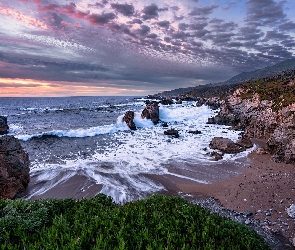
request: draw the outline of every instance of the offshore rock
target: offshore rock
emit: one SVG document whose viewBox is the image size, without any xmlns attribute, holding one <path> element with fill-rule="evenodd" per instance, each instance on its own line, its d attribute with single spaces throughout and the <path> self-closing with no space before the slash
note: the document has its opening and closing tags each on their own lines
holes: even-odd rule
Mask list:
<svg viewBox="0 0 295 250">
<path fill-rule="evenodd" d="M 0 117 L 0 135 L 3 135 L 8 133 L 9 125 L 8 127 L 7 121 L 7 117 L 1 116 Z"/>
<path fill-rule="evenodd" d="M 23 149 L 18 139 L 12 136 L 5 135 L 5 136 L 0 137 L 0 199 L 12 199 L 18 197 L 27 186 L 30 180 L 29 169 L 29 158 L 27 153 Z"/>
<path fill-rule="evenodd" d="M 162 99 L 161 102 L 162 105 L 170 105 L 174 104 L 173 100 L 170 98 L 165 98 L 167 99 Z"/>
<path fill-rule="evenodd" d="M 159 122 L 159 106 L 157 102 L 153 102 L 148 104 L 147 105 L 145 108 L 142 112 L 141 117 L 144 118 L 152 120 L 153 123 L 156 124 Z"/>
<path fill-rule="evenodd" d="M 231 139 L 220 137 L 214 137 L 210 143 L 210 145 L 209 143 L 210 148 L 219 150 L 223 153 L 225 153 L 232 154 L 241 152 L 245 150 L 245 148 L 240 146 L 232 141 Z"/>
<path fill-rule="evenodd" d="M 171 129 L 164 131 L 165 136 L 166 135 L 170 135 L 176 138 L 180 137 L 179 136 L 179 135 L 178 131 L 172 128 L 173 129 Z"/>
<path fill-rule="evenodd" d="M 223 159 L 223 155 L 215 151 L 211 152 L 209 154 L 212 158 L 213 156 L 213 160 L 216 161 Z"/>
<path fill-rule="evenodd" d="M 123 120 L 128 126 L 131 130 L 136 130 L 136 126 L 134 122 L 134 112 L 132 111 L 127 111 L 124 116 L 123 119 Z"/>
</svg>

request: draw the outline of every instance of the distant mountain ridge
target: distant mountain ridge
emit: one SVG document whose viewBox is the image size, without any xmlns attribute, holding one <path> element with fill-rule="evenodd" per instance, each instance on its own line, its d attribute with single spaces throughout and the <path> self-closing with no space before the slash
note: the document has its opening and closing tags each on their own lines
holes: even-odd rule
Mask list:
<svg viewBox="0 0 295 250">
<path fill-rule="evenodd" d="M 200 85 L 199 85 L 195 87 L 181 88 L 168 91 L 164 91 L 164 92 L 153 95 L 154 96 L 168 97 L 177 96 L 181 94 L 188 94 L 192 92 L 199 91 L 201 90 L 202 92 L 206 89 L 219 86 L 241 84 L 249 81 L 253 81 L 262 78 L 271 77 L 283 71 L 291 69 L 295 69 L 295 58 L 291 59 L 289 59 L 281 62 L 274 65 L 248 72 L 244 72 L 237 75 L 233 77 L 226 81 L 212 84 Z"/>
</svg>

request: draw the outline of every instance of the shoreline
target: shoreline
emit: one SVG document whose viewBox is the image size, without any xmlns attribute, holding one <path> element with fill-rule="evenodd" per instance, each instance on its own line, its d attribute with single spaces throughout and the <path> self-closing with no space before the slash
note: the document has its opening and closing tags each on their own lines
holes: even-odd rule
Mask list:
<svg viewBox="0 0 295 250">
<path fill-rule="evenodd" d="M 164 186 L 167 190 L 157 192 L 168 195 L 178 195 L 221 215 L 238 221 L 251 227 L 260 233 L 270 245 L 272 249 L 295 249 L 295 220 L 288 216 L 286 210 L 290 205 L 295 204 L 295 174 L 294 165 L 282 163 L 276 163 L 272 161 L 270 154 L 260 155 L 253 151 L 247 156 L 246 162 L 246 166 L 242 167 L 240 173 L 232 175 L 228 179 L 218 180 L 210 184 L 197 183 L 191 180 L 178 177 L 172 174 L 157 175 L 149 174 L 142 175 Z M 62 175 L 58 177 L 61 181 L 50 190 L 30 198 L 31 200 L 47 198 L 73 198 L 80 199 L 94 196 L 101 191 L 102 185 L 96 183 L 92 180 L 78 173 L 63 181 Z M 29 189 L 37 189 L 42 186 L 42 182 L 38 181 L 38 176 L 34 176 L 29 185 Z M 259 147 L 264 145 L 264 140 L 255 140 L 255 144 Z M 218 167 L 230 167 L 225 164 L 219 164 Z M 252 215 L 248 215 L 250 211 Z"/>
</svg>

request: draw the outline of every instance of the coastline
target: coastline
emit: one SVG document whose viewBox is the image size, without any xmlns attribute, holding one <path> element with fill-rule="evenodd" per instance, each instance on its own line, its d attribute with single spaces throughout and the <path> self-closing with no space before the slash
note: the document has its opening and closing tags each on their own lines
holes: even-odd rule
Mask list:
<svg viewBox="0 0 295 250">
<path fill-rule="evenodd" d="M 260 233 L 273 249 L 294 249 L 295 233 L 295 220 L 289 217 L 286 210 L 290 205 L 295 204 L 295 176 L 294 165 L 273 162 L 270 154 L 259 155 L 253 150 L 245 160 L 246 166 L 239 168 L 241 171 L 226 178 L 224 177 L 210 184 L 197 183 L 191 180 L 178 177 L 170 173 L 162 175 L 145 174 L 144 176 L 164 186 L 166 190 L 158 192 L 168 195 L 179 195 L 195 203 L 203 206 L 222 215 L 238 221 L 247 225 L 253 228 Z M 63 173 L 54 180 L 61 180 L 52 188 L 45 192 L 32 197 L 29 199 L 58 198 L 71 198 L 80 199 L 93 196 L 101 191 L 102 185 L 96 183 L 83 175 L 78 173 L 63 181 L 63 176 L 67 173 Z M 42 187 L 43 183 L 38 181 L 38 175 L 32 178 L 28 189 L 37 189 Z M 235 167 L 227 164 L 219 164 L 218 167 L 231 169 Z M 260 140 L 255 140 L 255 144 L 260 147 L 264 145 L 264 141 Z M 249 211 L 253 214 L 249 216 L 246 215 Z"/>
</svg>

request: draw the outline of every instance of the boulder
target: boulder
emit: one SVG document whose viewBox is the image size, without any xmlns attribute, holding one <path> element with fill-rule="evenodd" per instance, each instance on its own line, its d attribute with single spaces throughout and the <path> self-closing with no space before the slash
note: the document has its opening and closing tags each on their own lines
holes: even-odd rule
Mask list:
<svg viewBox="0 0 295 250">
<path fill-rule="evenodd" d="M 154 124 L 157 124 L 159 121 L 159 106 L 157 102 L 151 102 L 153 103 L 149 103 L 142 112 L 141 116 L 142 118 L 151 119 Z"/>
<path fill-rule="evenodd" d="M 267 151 L 263 148 L 256 148 L 254 152 L 259 155 L 267 154 Z"/>
<path fill-rule="evenodd" d="M 162 124 L 162 128 L 163 127 L 167 128 L 168 127 L 168 123 L 167 122 L 163 122 Z"/>
<path fill-rule="evenodd" d="M 210 143 L 210 148 L 219 150 L 224 153 L 228 153 L 230 154 L 237 153 L 241 152 L 245 150 L 245 148 L 240 146 L 235 143 L 230 139 L 221 137 L 214 137 Z"/>
<path fill-rule="evenodd" d="M 12 136 L 5 135 L 5 136 L 0 137 L 0 199 L 12 199 L 20 196 L 27 186 L 30 180 L 29 169 L 29 158 L 27 153 L 23 149 L 18 139 Z"/>
<path fill-rule="evenodd" d="M 213 160 L 217 161 L 222 159 L 223 157 L 223 155 L 215 151 L 211 152 L 209 154 L 212 158 L 213 156 Z"/>
<path fill-rule="evenodd" d="M 131 130 L 136 130 L 136 126 L 134 122 L 134 112 L 132 111 L 127 111 L 124 116 L 123 119 L 123 120 L 128 126 Z"/>
<path fill-rule="evenodd" d="M 249 148 L 253 147 L 253 145 L 254 145 L 249 136 L 245 135 L 242 135 L 242 137 L 238 139 L 239 140 L 235 143 L 238 145 L 242 147 Z"/>
<path fill-rule="evenodd" d="M 164 131 L 165 136 L 166 135 L 170 135 L 176 138 L 180 137 L 179 136 L 179 135 L 178 131 L 172 128 L 173 129 L 171 129 Z"/>
<path fill-rule="evenodd" d="M 287 213 L 291 218 L 295 219 L 295 204 L 293 204 L 288 208 L 286 209 Z"/>
<path fill-rule="evenodd" d="M 0 135 L 3 135 L 8 133 L 9 125 L 8 127 L 7 121 L 7 117 L 1 116 L 0 117 Z"/>
</svg>

